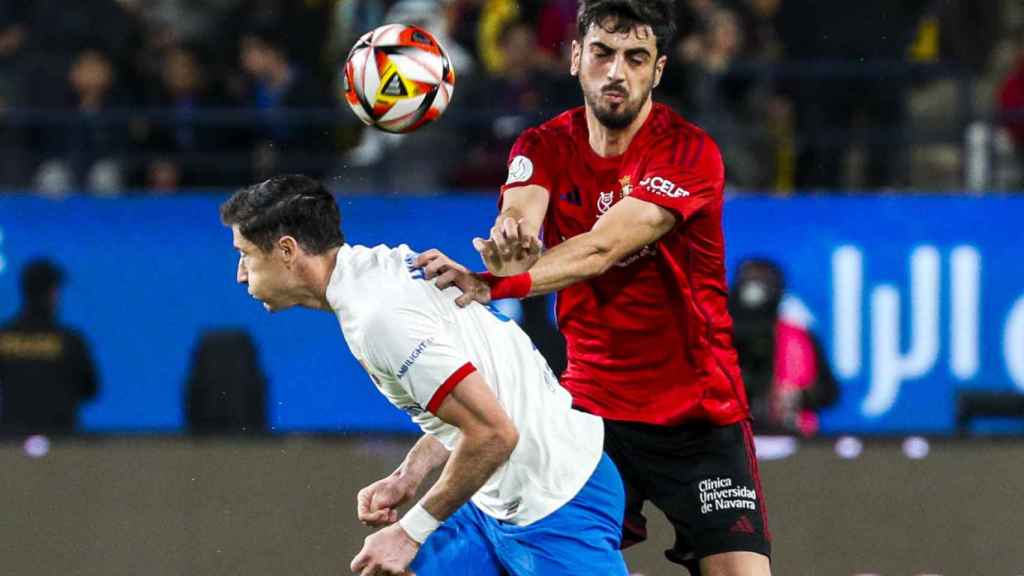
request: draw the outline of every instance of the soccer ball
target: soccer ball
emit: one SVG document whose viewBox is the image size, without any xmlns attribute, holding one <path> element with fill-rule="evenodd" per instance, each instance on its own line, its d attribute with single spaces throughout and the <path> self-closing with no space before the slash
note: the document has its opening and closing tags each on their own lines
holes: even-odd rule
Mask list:
<svg viewBox="0 0 1024 576">
<path fill-rule="evenodd" d="M 448 106 L 453 92 L 455 79 L 453 68 L 445 51 L 430 33 L 420 27 L 390 23 L 364 34 L 356 43 L 347 57 L 344 74 L 344 98 L 354 112 L 364 123 L 392 133 L 410 132 L 438 118 Z"/>
</svg>

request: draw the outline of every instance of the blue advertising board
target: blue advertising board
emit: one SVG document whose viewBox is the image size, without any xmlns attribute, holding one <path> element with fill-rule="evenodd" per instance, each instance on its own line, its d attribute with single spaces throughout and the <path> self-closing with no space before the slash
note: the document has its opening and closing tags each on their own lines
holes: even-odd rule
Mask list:
<svg viewBox="0 0 1024 576">
<path fill-rule="evenodd" d="M 1021 262 L 1023 198 L 845 196 L 792 198 L 740 197 L 728 200 L 725 215 L 729 271 L 744 257 L 766 257 L 778 261 L 789 280 L 785 314 L 808 324 L 824 345 L 843 390 L 838 404 L 821 415 L 824 433 L 950 433 L 954 429 L 955 393 L 962 389 L 1024 390 L 1024 267 Z M 26 261 L 39 255 L 54 258 L 66 269 L 70 281 L 64 295 L 62 319 L 86 333 L 99 366 L 102 389 L 97 399 L 83 410 L 82 425 L 93 431 L 176 431 L 184 427 L 183 392 L 190 356 L 200 333 L 208 328 L 241 327 L 253 334 L 270 381 L 270 420 L 275 431 L 412 431 L 405 415 L 383 401 L 348 351 L 333 316 L 320 312 L 291 310 L 270 316 L 234 282 L 236 262 L 228 231 L 219 224 L 217 208 L 223 197 L 97 199 L 78 197 L 59 200 L 12 196 L 0 198 L 0 317 L 8 317 L 18 310 L 17 272 Z M 488 231 L 496 207 L 492 196 L 341 197 L 344 230 L 353 244 L 407 243 L 417 249 L 436 247 L 473 266 L 479 262 L 469 240 Z"/>
</svg>

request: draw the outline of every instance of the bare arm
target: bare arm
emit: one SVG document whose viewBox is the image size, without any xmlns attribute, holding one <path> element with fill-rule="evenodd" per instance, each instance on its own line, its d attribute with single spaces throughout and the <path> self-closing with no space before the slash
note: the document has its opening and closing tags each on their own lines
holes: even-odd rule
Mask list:
<svg viewBox="0 0 1024 576">
<path fill-rule="evenodd" d="M 357 495 L 357 517 L 366 525 L 377 526 L 395 523 L 398 519 L 397 508 L 416 495 L 424 478 L 432 471 L 447 460 L 449 453 L 440 441 L 428 434 L 424 434 L 408 453 L 400 466 L 391 474 L 361 489 Z"/>
<path fill-rule="evenodd" d="M 601 275 L 617 262 L 656 241 L 672 229 L 677 220 L 673 212 L 652 203 L 627 197 L 616 204 L 600 218 L 591 230 L 570 239 L 547 251 L 527 268 L 530 279 L 530 289 L 526 296 L 533 296 L 553 292 L 578 282 Z M 464 293 L 455 300 L 458 305 L 466 306 L 475 301 L 486 304 L 491 301 L 492 288 L 487 282 L 435 249 L 420 256 L 418 264 L 424 267 L 427 278 L 437 277 L 436 286 L 441 290 L 454 285 Z M 501 257 L 495 240 L 474 242 L 489 270 L 500 276 L 490 265 L 494 261 L 503 266 L 520 266 L 521 257 Z"/>
<path fill-rule="evenodd" d="M 669 210 L 648 202 L 627 197 L 620 201 L 598 220 L 590 231 L 571 238 L 543 254 L 530 270 L 532 285 L 529 296 L 553 292 L 573 284 L 602 274 L 617 262 L 659 239 L 675 225 L 676 217 Z"/>
<path fill-rule="evenodd" d="M 484 258 L 484 263 L 490 271 L 498 275 L 511 275 L 527 271 L 538 258 L 541 252 L 540 233 L 549 203 L 549 191 L 545 188 L 536 184 L 507 189 L 503 194 L 503 208 L 490 232 L 490 239 L 475 238 L 473 242 L 479 251 L 482 245 L 489 243 L 495 247 L 490 259 Z"/>
<path fill-rule="evenodd" d="M 461 436 L 455 449 L 451 454 L 438 480 L 420 501 L 423 508 L 438 520 L 443 520 L 453 513 L 476 493 L 496 470 L 508 460 L 518 441 L 518 431 L 478 371 L 464 378 L 442 403 L 437 412 L 437 416 L 460 429 Z"/>
<path fill-rule="evenodd" d="M 393 474 L 404 482 L 413 486 L 413 492 L 415 492 L 424 478 L 437 467 L 445 463 L 450 453 L 438 439 L 431 435 L 425 433 L 410 450 L 402 463 Z"/>
<path fill-rule="evenodd" d="M 521 236 L 538 236 L 549 204 L 549 193 L 547 189 L 536 185 L 529 185 L 513 188 L 509 188 L 503 193 L 502 210 L 495 220 L 494 230 L 499 230 L 508 219 L 519 223 L 518 231 Z M 492 230 L 492 238 L 496 237 Z"/>
</svg>

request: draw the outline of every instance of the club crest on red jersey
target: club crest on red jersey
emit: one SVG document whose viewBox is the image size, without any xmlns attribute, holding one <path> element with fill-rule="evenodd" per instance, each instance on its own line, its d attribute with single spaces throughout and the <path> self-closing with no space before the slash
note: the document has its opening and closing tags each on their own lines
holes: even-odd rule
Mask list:
<svg viewBox="0 0 1024 576">
<path fill-rule="evenodd" d="M 615 203 L 616 199 L 614 190 L 607 192 L 600 192 L 597 203 L 597 208 L 599 216 L 604 214 Z M 622 199 L 630 194 L 632 189 L 630 176 L 626 175 L 619 179 L 619 183 L 621 187 L 620 193 L 618 199 Z"/>
</svg>

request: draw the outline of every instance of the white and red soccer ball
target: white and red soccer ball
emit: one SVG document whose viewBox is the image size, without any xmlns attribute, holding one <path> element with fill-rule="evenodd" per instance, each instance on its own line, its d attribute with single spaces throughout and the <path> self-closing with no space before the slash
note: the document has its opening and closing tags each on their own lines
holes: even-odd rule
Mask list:
<svg viewBox="0 0 1024 576">
<path fill-rule="evenodd" d="M 345 64 L 343 89 L 346 102 L 364 123 L 388 132 L 399 133 L 412 131 L 438 118 L 448 106 L 454 89 L 455 75 L 449 59 L 443 48 L 430 33 L 420 27 L 398 24 L 387 24 L 368 32 L 359 39 L 350 52 Z"/>
</svg>

